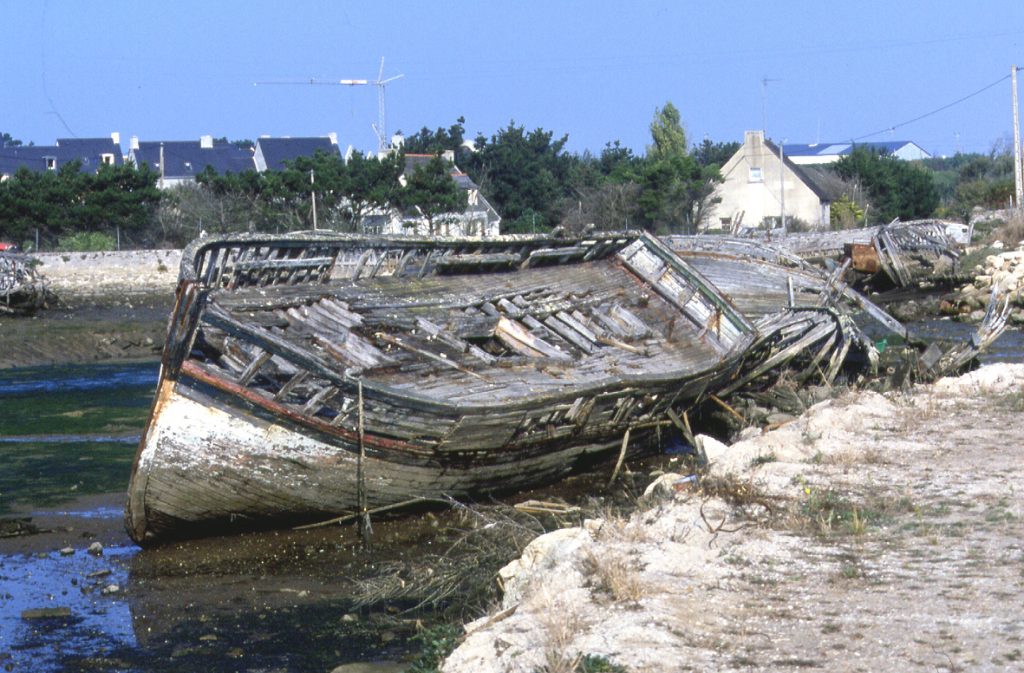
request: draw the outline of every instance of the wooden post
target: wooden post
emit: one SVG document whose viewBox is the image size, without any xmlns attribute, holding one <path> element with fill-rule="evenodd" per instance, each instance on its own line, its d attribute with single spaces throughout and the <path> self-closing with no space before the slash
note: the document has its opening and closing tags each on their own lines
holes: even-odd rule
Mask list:
<svg viewBox="0 0 1024 673">
<path fill-rule="evenodd" d="M 1022 178 L 1022 166 L 1021 149 L 1019 129 L 1019 118 L 1017 88 L 1017 79 L 1016 75 L 1018 69 L 1016 65 L 1012 65 L 1011 69 L 1013 120 L 1014 150 L 1015 202 L 1014 207 L 1019 211 L 1024 209 L 1024 178 Z"/>
<path fill-rule="evenodd" d="M 372 533 L 372 528 L 366 500 L 364 467 L 365 455 L 364 404 L 362 380 L 358 384 L 358 431 L 359 453 L 357 464 L 357 496 L 359 512 L 359 533 L 365 547 L 369 546 Z"/>
<path fill-rule="evenodd" d="M 623 438 L 619 456 L 616 464 L 608 483 L 609 488 L 613 484 L 624 461 L 630 438 L 631 428 L 627 428 Z"/>
</svg>

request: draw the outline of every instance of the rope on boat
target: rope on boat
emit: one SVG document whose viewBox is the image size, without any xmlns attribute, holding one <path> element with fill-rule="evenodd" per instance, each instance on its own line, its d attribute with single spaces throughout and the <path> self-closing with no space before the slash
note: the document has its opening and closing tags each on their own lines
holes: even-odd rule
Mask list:
<svg viewBox="0 0 1024 673">
<path fill-rule="evenodd" d="M 366 499 L 364 467 L 365 455 L 364 407 L 363 386 L 361 378 L 358 383 L 358 431 L 359 453 L 357 464 L 357 497 L 360 516 L 359 521 L 359 532 L 364 545 L 368 547 L 372 533 L 372 527 Z"/>
</svg>

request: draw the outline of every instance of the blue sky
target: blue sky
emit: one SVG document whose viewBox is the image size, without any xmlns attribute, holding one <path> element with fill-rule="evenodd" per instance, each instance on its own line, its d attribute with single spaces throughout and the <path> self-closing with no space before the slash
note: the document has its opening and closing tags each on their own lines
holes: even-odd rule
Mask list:
<svg viewBox="0 0 1024 673">
<path fill-rule="evenodd" d="M 766 127 L 769 137 L 791 143 L 850 140 L 913 140 L 935 155 L 987 150 L 1012 138 L 1010 70 L 1014 62 L 1024 67 L 1024 3 L 1019 0 L 840 2 L 682 2 L 506 2 L 499 0 L 473 2 L 171 1 L 0 0 L 0 23 L 6 27 L 0 46 L 0 129 L 24 141 L 51 145 L 58 137 L 137 136 L 145 140 L 196 139 L 203 134 L 233 138 L 338 134 L 341 145 L 374 149 L 377 96 L 374 87 L 254 85 L 256 81 L 375 78 L 383 56 L 386 76 L 405 75 L 387 87 L 387 131 L 447 126 L 464 115 L 468 134 L 490 134 L 511 122 L 569 135 L 570 151 L 598 150 L 613 139 L 642 152 L 649 139 L 648 126 L 656 108 L 671 100 L 680 110 L 691 140 L 741 141 L 744 130 Z M 891 131 L 877 133 L 936 110 L 989 85 L 995 85 L 957 105 Z"/>
</svg>

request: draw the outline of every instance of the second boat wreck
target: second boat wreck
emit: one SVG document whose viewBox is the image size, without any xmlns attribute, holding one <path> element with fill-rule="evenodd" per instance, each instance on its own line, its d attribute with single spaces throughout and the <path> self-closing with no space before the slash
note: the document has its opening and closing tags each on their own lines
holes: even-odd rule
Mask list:
<svg viewBox="0 0 1024 673">
<path fill-rule="evenodd" d="M 756 336 L 754 327 L 702 275 L 651 236 L 601 236 L 582 241 L 540 238 L 475 241 L 364 239 L 318 234 L 279 238 L 241 237 L 199 241 L 186 251 L 154 406 L 134 464 L 126 514 L 129 533 L 139 543 L 267 523 L 306 521 L 423 498 L 457 498 L 539 484 L 564 474 L 586 455 L 619 447 L 627 431 L 639 434 L 670 422 L 704 392 L 718 389 L 734 375 Z"/>
<path fill-rule="evenodd" d="M 37 263 L 31 256 L 10 252 L 0 252 L 0 315 L 31 313 L 45 306 L 50 295 L 45 280 L 36 270 Z"/>
</svg>

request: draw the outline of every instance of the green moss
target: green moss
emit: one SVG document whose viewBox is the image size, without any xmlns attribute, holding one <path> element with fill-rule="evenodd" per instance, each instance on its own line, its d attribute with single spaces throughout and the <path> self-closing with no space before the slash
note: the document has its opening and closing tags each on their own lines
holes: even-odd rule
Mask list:
<svg viewBox="0 0 1024 673">
<path fill-rule="evenodd" d="M 10 443 L 0 444 L 5 468 L 0 473 L 0 513 L 8 513 L 16 506 L 45 506 L 57 504 L 81 495 L 123 491 L 128 483 L 135 447 L 133 443 L 84 441 L 55 443 L 40 442 Z"/>
</svg>

